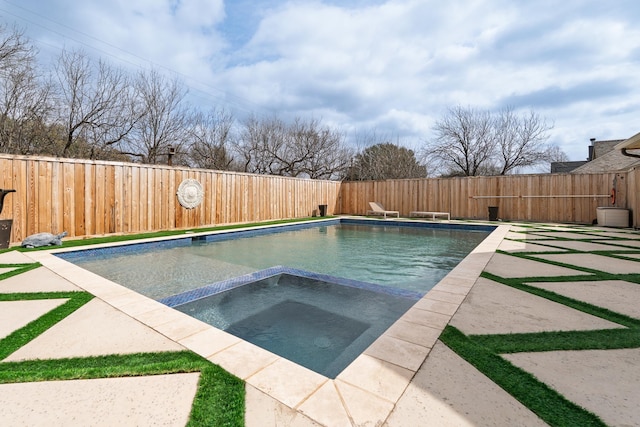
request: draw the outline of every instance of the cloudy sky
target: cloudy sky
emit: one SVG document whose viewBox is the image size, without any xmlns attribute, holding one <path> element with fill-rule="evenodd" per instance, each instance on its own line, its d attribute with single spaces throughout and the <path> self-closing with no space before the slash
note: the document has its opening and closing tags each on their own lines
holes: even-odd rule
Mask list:
<svg viewBox="0 0 640 427">
<path fill-rule="evenodd" d="M 350 135 L 363 134 L 374 130 L 414 149 L 432 137 L 432 125 L 452 106 L 498 110 L 507 106 L 524 111 L 533 110 L 555 125 L 549 137 L 573 160 L 585 160 L 590 139 L 625 139 L 640 131 L 640 4 L 637 0 L 519 0 L 288 0 L 0 0 L 0 18 L 4 23 L 22 28 L 40 52 L 39 59 L 44 62 L 66 49 L 80 48 L 115 65 L 131 68 L 155 68 L 180 77 L 189 88 L 192 102 L 228 108 L 239 118 L 250 113 L 267 116 L 315 118 Z"/>
</svg>

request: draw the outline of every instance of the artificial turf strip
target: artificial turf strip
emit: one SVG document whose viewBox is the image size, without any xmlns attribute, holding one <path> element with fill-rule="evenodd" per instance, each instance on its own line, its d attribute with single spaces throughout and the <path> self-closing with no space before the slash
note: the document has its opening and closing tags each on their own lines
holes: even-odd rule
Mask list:
<svg viewBox="0 0 640 427">
<path fill-rule="evenodd" d="M 199 371 L 203 365 L 200 357 L 188 351 L 178 352 L 142 353 L 123 355 L 111 355 L 40 360 L 32 360 L 2 363 L 0 373 L 0 383 L 32 382 L 45 381 L 106 378 L 193 372 Z"/>
<path fill-rule="evenodd" d="M 32 263 L 28 264 L 0 264 L 0 268 L 16 268 L 14 270 L 0 274 L 0 280 L 3 280 L 13 276 L 15 276 L 33 269 L 40 267 L 42 265 L 39 263 Z"/>
<path fill-rule="evenodd" d="M 202 370 L 198 390 L 194 399 L 189 421 L 187 425 L 191 427 L 208 426 L 216 427 L 221 426 L 244 426 L 245 400 L 245 391 L 244 382 L 218 366 L 207 361 L 207 365 Z"/>
<path fill-rule="evenodd" d="M 548 290 L 528 285 L 522 282 L 529 281 L 534 281 L 529 278 L 507 279 L 486 272 L 482 272 L 481 277 L 515 288 L 558 303 L 583 312 L 624 326 L 630 328 L 640 328 L 640 320 L 594 305 L 567 297 Z M 617 278 L 608 278 L 608 280 L 617 279 Z"/>
<path fill-rule="evenodd" d="M 142 353 L 127 355 L 111 355 L 94 357 L 0 363 L 0 383 L 6 383 L 63 380 L 108 378 L 195 372 L 200 372 L 198 387 L 191 410 L 189 426 L 244 426 L 245 394 L 244 383 L 239 379 L 194 353 L 187 351 L 180 352 Z"/>
<path fill-rule="evenodd" d="M 557 261 L 537 258 L 533 255 L 538 254 L 551 254 L 547 252 L 541 253 L 535 253 L 531 252 L 527 253 L 511 252 L 506 252 L 501 250 L 497 250 L 496 253 L 517 257 L 524 259 L 548 264 L 566 268 L 592 274 L 601 278 L 598 280 L 613 280 L 619 277 L 619 274 L 609 273 L 603 271 L 575 265 L 564 263 Z M 615 259 L 619 259 L 619 257 L 611 256 L 616 254 L 611 254 L 610 251 L 599 251 L 598 255 L 608 256 Z M 575 251 L 563 251 L 562 254 L 579 253 L 579 254 L 590 253 L 596 253 L 594 252 L 587 252 Z M 640 262 L 638 259 L 628 259 L 631 261 Z M 539 278 L 536 280 L 540 281 L 543 280 Z"/>
<path fill-rule="evenodd" d="M 640 329 L 607 329 L 605 330 L 575 331 L 561 331 L 530 333 L 497 334 L 485 335 L 471 335 L 470 338 L 475 342 L 496 353 L 502 354 L 524 352 L 563 351 L 580 350 L 606 350 L 636 348 L 640 348 Z"/>
<path fill-rule="evenodd" d="M 563 397 L 557 392 L 538 380 L 532 375 L 514 365 L 453 327 L 448 325 L 440 336 L 440 340 L 460 356 L 523 404 L 551 426 L 606 426 L 600 418 Z"/>
<path fill-rule="evenodd" d="M 93 298 L 93 295 L 86 292 L 37 292 L 35 293 L 26 293 L 0 294 L 0 301 L 40 300 L 45 299 L 69 299 L 65 303 L 48 312 L 0 340 L 0 360 L 5 358 L 67 316 L 85 304 Z"/>
</svg>

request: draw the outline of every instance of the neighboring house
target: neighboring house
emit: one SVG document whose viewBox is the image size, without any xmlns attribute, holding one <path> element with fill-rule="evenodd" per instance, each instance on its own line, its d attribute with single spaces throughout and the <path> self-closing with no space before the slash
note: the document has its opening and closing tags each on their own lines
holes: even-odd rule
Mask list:
<svg viewBox="0 0 640 427">
<path fill-rule="evenodd" d="M 608 140 L 598 141 L 592 137 L 587 161 L 569 162 L 555 162 L 551 164 L 551 173 L 571 173 L 575 174 L 582 173 L 591 173 L 625 171 L 633 167 L 640 165 L 640 158 L 625 156 L 620 149 L 613 148 L 628 140 Z"/>
<path fill-rule="evenodd" d="M 586 159 L 585 161 L 578 161 L 556 162 L 551 162 L 551 173 L 569 173 L 579 167 L 587 163 Z"/>
<path fill-rule="evenodd" d="M 593 153 L 593 159 L 584 165 L 575 169 L 570 173 L 597 173 L 602 172 L 625 171 L 640 164 L 640 159 L 626 156 L 619 150 L 613 148 L 618 144 L 625 140 L 596 141 L 592 139 Z"/>
</svg>

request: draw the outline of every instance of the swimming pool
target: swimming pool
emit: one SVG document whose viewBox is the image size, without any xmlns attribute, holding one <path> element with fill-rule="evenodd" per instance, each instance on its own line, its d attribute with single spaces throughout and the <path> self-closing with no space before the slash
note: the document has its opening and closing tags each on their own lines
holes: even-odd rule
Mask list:
<svg viewBox="0 0 640 427">
<path fill-rule="evenodd" d="M 83 268 L 154 299 L 161 299 L 186 291 L 276 266 L 285 266 L 316 273 L 408 290 L 424 294 L 440 280 L 494 229 L 486 226 L 465 226 L 443 227 L 439 224 L 411 223 L 399 223 L 391 221 L 368 221 L 343 219 L 325 222 L 321 225 L 313 223 L 257 230 L 205 235 L 155 242 L 63 253 L 56 255 Z"/>
<path fill-rule="evenodd" d="M 396 295 L 373 288 L 365 288 L 341 285 L 314 278 L 287 273 L 281 273 L 222 292 L 173 306 L 178 310 L 328 377 L 333 379 L 337 375 L 416 302 L 416 298 Z"/>
<path fill-rule="evenodd" d="M 157 242 L 62 253 L 56 255 L 165 304 L 324 375 L 333 378 L 454 267 L 495 228 L 487 226 L 471 227 L 465 226 L 445 227 L 413 222 L 348 220 L 344 219 L 266 229 L 194 236 Z"/>
</svg>

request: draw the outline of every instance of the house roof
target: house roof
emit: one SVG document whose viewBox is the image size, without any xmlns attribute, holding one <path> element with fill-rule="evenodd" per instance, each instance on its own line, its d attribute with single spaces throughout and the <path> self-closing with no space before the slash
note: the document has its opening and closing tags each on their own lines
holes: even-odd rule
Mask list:
<svg viewBox="0 0 640 427">
<path fill-rule="evenodd" d="M 633 136 L 621 142 L 614 147 L 614 149 L 618 150 L 627 149 L 627 150 L 632 149 L 640 149 L 640 132 Z"/>
<path fill-rule="evenodd" d="M 565 162 L 551 162 L 551 173 L 568 173 L 583 165 L 587 163 L 587 161 L 569 161 Z"/>
<path fill-rule="evenodd" d="M 633 167 L 640 165 L 640 158 L 625 156 L 618 147 L 625 142 L 630 140 L 618 140 L 616 141 L 607 141 L 611 147 L 610 151 L 603 153 L 599 153 L 599 156 L 570 172 L 573 173 L 590 173 L 624 171 L 631 169 Z M 638 147 L 640 150 L 640 134 L 638 134 Z"/>
</svg>

